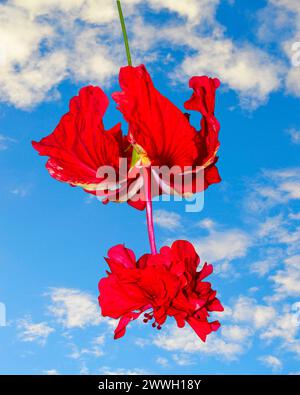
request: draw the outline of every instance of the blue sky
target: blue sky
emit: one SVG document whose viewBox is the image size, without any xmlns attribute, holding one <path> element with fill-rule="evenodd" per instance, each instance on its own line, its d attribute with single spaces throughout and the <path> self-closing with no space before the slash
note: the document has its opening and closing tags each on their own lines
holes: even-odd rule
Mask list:
<svg viewBox="0 0 300 395">
<path fill-rule="evenodd" d="M 208 261 L 216 268 L 211 280 L 226 308 L 218 317 L 223 329 L 211 335 L 204 346 L 188 328 L 178 330 L 170 319 L 160 333 L 137 321 L 130 326 L 125 337 L 118 341 L 113 340 L 114 322 L 101 318 L 97 304 L 97 284 L 107 268 L 103 258 L 110 246 L 123 242 L 139 255 L 149 251 L 144 215 L 125 205 L 103 205 L 80 190 L 51 179 L 44 167 L 45 161 L 33 151 L 30 141 L 49 134 L 67 109 L 69 99 L 88 83 L 99 84 L 109 94 L 118 89 L 117 76 L 119 67 L 126 62 L 114 1 L 55 0 L 31 1 L 0 1 L 0 219 L 0 301 L 6 306 L 6 326 L 0 326 L 0 373 L 51 374 L 149 373 L 200 374 L 299 374 L 300 343 L 299 334 L 300 306 L 300 160 L 300 68 L 292 64 L 292 45 L 300 40 L 300 6 L 297 0 L 242 1 L 192 0 L 183 2 L 148 0 L 126 0 L 124 4 L 134 64 L 145 63 L 150 71 L 157 87 L 180 107 L 191 94 L 187 84 L 190 76 L 206 74 L 220 78 L 222 86 L 218 93 L 216 113 L 221 123 L 221 143 L 219 168 L 223 181 L 206 191 L 204 210 L 199 213 L 186 213 L 183 203 L 154 203 L 158 246 L 179 238 L 192 239 L 203 262 Z M 104 122 L 107 128 L 121 119 L 112 101 Z M 198 123 L 200 118 L 193 116 L 192 121 Z"/>
</svg>

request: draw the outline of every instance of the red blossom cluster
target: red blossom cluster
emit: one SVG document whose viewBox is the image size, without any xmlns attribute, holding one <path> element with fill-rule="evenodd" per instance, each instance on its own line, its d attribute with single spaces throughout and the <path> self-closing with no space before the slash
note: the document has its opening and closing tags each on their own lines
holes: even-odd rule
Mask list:
<svg viewBox="0 0 300 395">
<path fill-rule="evenodd" d="M 211 283 L 202 281 L 213 272 L 213 267 L 205 263 L 201 270 L 197 271 L 200 259 L 191 243 L 187 241 L 178 240 L 169 247 L 163 247 L 157 255 L 145 254 L 137 261 L 132 250 L 126 248 L 122 245 L 118 245 L 110 249 L 106 260 L 111 270 L 107 278 L 103 278 L 99 284 L 99 303 L 101 307 L 103 316 L 108 316 L 115 319 L 120 319 L 115 332 L 116 339 L 124 335 L 129 322 L 136 319 L 144 312 L 144 322 L 152 321 L 152 326 L 160 330 L 167 317 L 174 317 L 179 328 L 185 327 L 185 321 L 193 328 L 201 340 L 205 341 L 208 334 L 218 329 L 220 325 L 218 321 L 208 322 L 209 312 L 216 311 L 223 311 L 222 305 L 216 297 L 216 291 L 211 290 Z"/>
<path fill-rule="evenodd" d="M 202 116 L 199 131 L 191 124 L 189 114 L 182 111 L 156 89 L 144 65 L 132 68 L 125 26 L 120 3 L 117 1 L 129 65 L 121 68 L 119 78 L 121 92 L 113 92 L 112 96 L 129 127 L 127 135 L 123 135 L 120 122 L 106 131 L 102 121 L 109 104 L 108 98 L 100 87 L 88 86 L 81 89 L 78 96 L 71 98 L 69 109 L 52 133 L 38 142 L 32 142 L 33 146 L 41 155 L 49 157 L 46 167 L 52 177 L 73 187 L 78 186 L 88 193 L 102 197 L 104 203 L 111 201 L 126 201 L 135 208 L 146 211 L 151 254 L 145 254 L 137 261 L 133 252 L 122 245 L 118 245 L 110 249 L 106 260 L 110 269 L 107 277 L 99 281 L 99 302 L 103 315 L 119 320 L 115 333 L 115 338 L 123 337 L 129 322 L 144 314 L 144 323 L 151 321 L 153 327 L 160 329 L 168 317 L 173 317 L 180 329 L 187 321 L 203 342 L 212 331 L 216 331 L 220 325 L 218 321 L 208 322 L 209 312 L 224 310 L 209 282 L 203 281 L 214 269 L 206 263 L 198 272 L 200 259 L 191 243 L 179 240 L 157 252 L 153 227 L 152 200 L 154 196 L 164 194 L 186 196 L 205 190 L 208 186 L 221 181 L 216 164 L 218 159 L 217 154 L 220 145 L 218 137 L 220 126 L 214 114 L 216 91 L 220 84 L 219 80 L 203 76 L 191 78 L 189 85 L 193 90 L 191 98 L 184 103 L 185 109 L 199 112 Z M 178 169 L 176 175 L 189 175 L 189 184 L 179 188 L 175 177 L 167 179 L 158 177 L 157 167 Z M 107 177 L 112 169 L 115 177 Z M 203 182 L 197 183 L 200 176 Z M 120 162 L 126 165 L 120 168 Z M 151 188 L 155 183 L 156 189 Z"/>
</svg>

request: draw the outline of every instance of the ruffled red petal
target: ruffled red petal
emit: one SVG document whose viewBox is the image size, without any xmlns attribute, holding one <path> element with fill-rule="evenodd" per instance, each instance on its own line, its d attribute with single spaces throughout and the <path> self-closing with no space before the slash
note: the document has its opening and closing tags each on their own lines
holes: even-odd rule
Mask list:
<svg viewBox="0 0 300 395">
<path fill-rule="evenodd" d="M 185 108 L 189 110 L 195 110 L 201 112 L 202 115 L 206 117 L 214 113 L 215 103 L 215 96 L 216 90 L 220 85 L 220 81 L 216 78 L 210 78 L 206 76 L 195 76 L 190 79 L 189 83 L 189 87 L 193 89 L 194 92 L 189 100 L 185 102 Z"/>
<path fill-rule="evenodd" d="M 145 305 L 147 304 L 147 298 L 143 292 L 135 283 L 127 282 L 124 283 L 118 279 L 117 275 L 109 275 L 109 277 L 101 279 L 99 283 L 99 303 L 101 307 L 102 315 L 117 319 L 124 315 L 126 315 L 133 311 L 141 309 Z"/>
<path fill-rule="evenodd" d="M 132 321 L 136 319 L 141 315 L 144 310 L 142 309 L 140 312 L 130 313 L 124 316 L 120 319 L 118 324 L 114 332 L 114 339 L 118 339 L 124 336 L 126 332 L 126 328 L 128 324 Z"/>
<path fill-rule="evenodd" d="M 51 176 L 60 181 L 66 182 L 74 186 L 79 185 L 88 189 L 93 185 L 99 183 L 103 179 L 99 179 L 96 174 L 99 167 L 105 165 L 109 165 L 117 167 L 122 150 L 122 137 L 120 124 L 105 132 L 102 120 L 109 102 L 107 97 L 99 87 L 88 86 L 81 89 L 78 96 L 71 98 L 69 112 L 63 116 L 60 122 L 52 134 L 44 138 L 39 142 L 32 142 L 33 146 L 41 155 L 50 156 L 46 166 Z"/>
<path fill-rule="evenodd" d="M 151 79 L 144 65 L 136 67 L 129 66 L 121 68 L 119 80 L 123 92 L 117 92 L 112 95 L 113 99 L 117 102 L 119 109 L 129 124 L 129 138 L 133 143 L 137 143 L 144 151 L 153 164 L 157 165 L 178 166 L 188 166 L 193 165 L 197 157 L 197 149 L 195 144 L 196 132 L 184 114 L 155 88 Z"/>
<path fill-rule="evenodd" d="M 189 317 L 187 320 L 188 323 L 196 333 L 203 342 L 205 342 L 208 335 L 213 331 L 217 331 L 221 324 L 217 321 L 210 323 L 207 321 L 201 321 L 193 317 Z"/>
<path fill-rule="evenodd" d="M 197 140 L 198 153 L 197 164 L 207 168 L 211 165 L 215 164 L 217 152 L 220 145 L 218 138 L 220 127 L 220 125 L 214 114 L 215 106 L 215 101 L 216 89 L 220 86 L 220 81 L 215 78 L 213 79 L 206 76 L 199 77 L 192 77 L 190 80 L 189 85 L 194 91 L 190 99 L 184 103 L 184 107 L 189 110 L 199 111 L 203 117 L 201 121 L 201 129 L 198 135 Z M 210 179 L 206 177 L 207 186 L 208 185 L 216 181 L 216 177 Z"/>
</svg>

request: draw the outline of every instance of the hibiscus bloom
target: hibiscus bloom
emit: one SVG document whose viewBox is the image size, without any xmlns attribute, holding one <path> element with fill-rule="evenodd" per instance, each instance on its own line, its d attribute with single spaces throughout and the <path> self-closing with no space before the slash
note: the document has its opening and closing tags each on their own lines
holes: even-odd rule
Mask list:
<svg viewBox="0 0 300 395">
<path fill-rule="evenodd" d="M 190 124 L 188 114 L 184 113 L 156 89 L 144 65 L 136 67 L 128 66 L 121 68 L 119 80 L 122 91 L 113 94 L 112 96 L 129 125 L 128 140 L 132 145 L 136 166 L 157 167 L 166 166 L 170 168 L 177 166 L 183 170 L 187 167 L 193 168 L 197 167 L 202 169 L 203 183 L 196 187 L 194 179 L 190 191 L 185 184 L 185 189 L 177 189 L 174 180 L 159 180 L 158 174 L 152 173 L 153 179 L 160 183 L 159 193 L 178 193 L 183 195 L 187 192 L 195 193 L 207 188 L 211 184 L 221 181 L 216 165 L 217 159 L 217 154 L 220 144 L 218 138 L 220 126 L 214 114 L 215 100 L 215 93 L 220 84 L 219 80 L 204 76 L 191 78 L 190 85 L 194 92 L 190 100 L 185 103 L 185 108 L 202 113 L 201 128 L 199 132 Z M 199 176 L 199 171 L 194 170 L 195 176 Z"/>
<path fill-rule="evenodd" d="M 41 154 L 49 157 L 46 166 L 51 176 L 60 181 L 83 188 L 86 192 L 106 197 L 105 202 L 126 200 L 136 208 L 144 209 L 147 198 L 143 195 L 144 177 L 139 175 L 139 169 L 148 168 L 158 186 L 157 192 L 152 195 L 165 193 L 172 194 L 181 194 L 194 193 L 207 188 L 210 184 L 219 182 L 220 178 L 216 166 L 219 143 L 218 138 L 219 124 L 214 115 L 215 93 L 219 80 L 206 77 L 193 77 L 190 81 L 190 86 L 194 91 L 192 98 L 184 104 L 187 109 L 198 111 L 202 114 L 200 133 L 190 124 L 188 115 L 181 111 L 156 89 L 145 67 L 142 65 L 137 67 L 127 66 L 120 69 L 120 83 L 122 91 L 112 95 L 129 126 L 128 136 L 122 136 L 121 125 L 117 124 L 109 130 L 104 129 L 103 118 L 109 103 L 107 96 L 99 87 L 88 86 L 81 89 L 78 96 L 71 99 L 69 112 L 63 116 L 60 122 L 53 132 L 39 142 L 33 142 L 33 147 Z M 158 166 L 177 167 L 184 173 L 184 167 L 191 167 L 192 178 L 191 185 L 183 190 L 176 188 L 175 180 L 161 180 L 154 168 Z M 115 170 L 116 177 L 113 181 L 97 170 L 109 166 Z M 200 167 L 204 181 L 199 188 L 195 181 L 199 174 L 195 167 Z M 129 159 L 128 164 L 122 172 L 119 165 L 121 159 Z"/>
<path fill-rule="evenodd" d="M 118 245 L 110 249 L 106 260 L 110 268 L 107 277 L 100 280 L 99 285 L 99 302 L 103 315 L 119 320 L 115 333 L 115 339 L 122 337 L 125 333 L 127 324 L 144 313 L 144 322 L 152 321 L 152 326 L 161 329 L 168 316 L 174 317 L 179 328 L 184 326 L 186 321 L 193 329 L 202 341 L 206 340 L 207 335 L 218 329 L 220 325 L 219 321 L 208 322 L 209 313 L 213 311 L 223 311 L 222 305 L 216 297 L 216 291 L 211 290 L 211 283 L 202 281 L 213 272 L 213 266 L 205 263 L 201 270 L 197 271 L 200 260 L 192 244 L 187 241 L 180 240 L 173 243 L 171 247 L 162 247 L 160 253 L 155 255 L 145 254 L 137 261 L 133 252 L 122 245 Z"/>
</svg>

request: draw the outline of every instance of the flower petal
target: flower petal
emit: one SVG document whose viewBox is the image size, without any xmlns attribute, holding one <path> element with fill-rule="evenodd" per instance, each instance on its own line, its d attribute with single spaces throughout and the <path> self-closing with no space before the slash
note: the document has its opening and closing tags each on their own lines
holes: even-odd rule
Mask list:
<svg viewBox="0 0 300 395">
<path fill-rule="evenodd" d="M 199 156 L 198 154 L 197 164 L 205 167 L 205 168 L 216 163 L 216 155 L 220 145 L 218 138 L 218 134 L 220 129 L 220 125 L 214 114 L 215 104 L 215 99 L 216 89 L 220 86 L 220 81 L 215 78 L 213 79 L 206 76 L 202 76 L 200 77 L 192 77 L 190 80 L 189 85 L 194 91 L 191 98 L 185 102 L 184 107 L 190 110 L 199 111 L 203 116 L 201 123 L 201 130 L 198 136 L 197 144 Z"/>
<path fill-rule="evenodd" d="M 207 337 L 212 331 L 216 331 L 220 327 L 220 323 L 217 321 L 210 323 L 207 321 L 202 321 L 198 320 L 193 317 L 189 317 L 187 320 L 188 323 L 196 333 L 203 342 L 205 342 Z"/>
<path fill-rule="evenodd" d="M 196 252 L 194 247 L 190 242 L 183 240 L 177 240 L 172 244 L 171 248 L 173 255 L 173 259 L 179 261 L 184 262 L 185 266 L 185 271 L 186 271 L 193 274 L 194 275 L 198 266 L 200 262 L 200 259 Z"/>
<path fill-rule="evenodd" d="M 206 117 L 214 113 L 215 103 L 215 96 L 216 90 L 220 85 L 220 81 L 216 78 L 210 78 L 206 76 L 195 76 L 190 79 L 189 83 L 189 87 L 193 89 L 194 91 L 191 98 L 185 103 L 185 108 L 189 110 L 195 110 L 201 112 L 202 115 Z"/>
<path fill-rule="evenodd" d="M 99 290 L 100 294 L 98 298 L 102 313 L 103 316 L 108 316 L 115 319 L 127 314 L 135 310 L 139 310 L 145 305 L 147 304 L 147 299 L 144 294 L 142 290 L 136 285 L 131 283 L 127 283 L 123 284 L 119 280 L 117 276 L 113 275 L 108 276 L 110 277 L 101 279 L 99 283 Z"/>
<path fill-rule="evenodd" d="M 117 103 L 120 110 L 129 124 L 129 139 L 138 146 L 150 160 L 152 164 L 159 165 L 166 165 L 170 167 L 174 165 L 181 166 L 187 166 L 192 165 L 197 157 L 197 151 L 195 143 L 196 133 L 195 129 L 191 126 L 186 116 L 154 87 L 152 80 L 144 65 L 136 67 L 129 66 L 121 68 L 119 80 L 123 92 L 116 92 L 112 96 Z"/>
<path fill-rule="evenodd" d="M 213 266 L 210 264 L 205 263 L 203 267 L 198 274 L 197 281 L 201 281 L 205 278 L 207 277 L 213 273 Z"/>
<path fill-rule="evenodd" d="M 208 304 L 207 308 L 209 312 L 210 311 L 216 311 L 220 312 L 224 311 L 224 308 L 219 300 L 220 299 L 214 298 L 212 302 Z"/>
<path fill-rule="evenodd" d="M 98 178 L 96 174 L 99 167 L 105 165 L 118 166 L 119 157 L 122 150 L 122 138 L 120 124 L 117 125 L 110 130 L 105 132 L 102 119 L 107 108 L 108 104 L 108 98 L 99 87 L 88 86 L 81 89 L 78 96 L 71 98 L 69 112 L 63 116 L 60 122 L 52 134 L 44 138 L 39 142 L 32 142 L 34 148 L 42 155 L 50 156 L 46 166 L 51 176 L 60 181 L 66 182 L 74 186 L 81 186 L 89 192 L 96 190 L 98 183 L 103 180 Z"/>
<path fill-rule="evenodd" d="M 120 244 L 113 247 L 108 251 L 108 257 L 107 261 L 113 273 L 118 267 L 119 267 L 127 269 L 134 269 L 136 266 L 136 260 L 134 252 L 131 250 L 126 248 L 124 245 Z"/>
<path fill-rule="evenodd" d="M 118 324 L 114 332 L 114 338 L 115 340 L 120 338 L 124 336 L 126 332 L 126 328 L 128 324 L 132 321 L 136 319 L 141 315 L 144 310 L 139 311 L 141 312 L 133 312 L 128 314 L 124 316 L 120 319 Z"/>
</svg>

